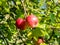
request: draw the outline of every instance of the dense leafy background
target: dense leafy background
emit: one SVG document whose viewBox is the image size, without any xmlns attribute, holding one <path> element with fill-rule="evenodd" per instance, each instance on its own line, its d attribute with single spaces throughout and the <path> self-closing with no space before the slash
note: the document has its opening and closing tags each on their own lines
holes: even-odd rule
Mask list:
<svg viewBox="0 0 60 45">
<path fill-rule="evenodd" d="M 38 38 L 39 37 L 43 37 L 45 41 L 44 44 L 39 44 L 42 45 L 59 45 L 60 43 L 60 0 L 0 0 L 0 45 L 25 45 L 23 44 L 30 45 L 37 45 L 35 44 Z M 26 16 L 30 14 L 31 14 L 31 13 L 37 16 L 39 20 L 39 23 L 37 27 L 33 29 L 29 28 L 29 27 L 23 31 L 20 30 L 19 32 L 19 29 L 16 29 L 15 22 L 18 17 L 23 18 L 24 18 L 26 14 Z"/>
</svg>

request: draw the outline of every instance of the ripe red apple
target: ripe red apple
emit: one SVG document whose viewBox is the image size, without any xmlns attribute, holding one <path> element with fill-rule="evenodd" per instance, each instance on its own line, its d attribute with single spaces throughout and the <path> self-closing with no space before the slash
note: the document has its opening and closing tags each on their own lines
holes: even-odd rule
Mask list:
<svg viewBox="0 0 60 45">
<path fill-rule="evenodd" d="M 38 23 L 38 18 L 34 15 L 32 14 L 28 16 L 27 15 L 26 20 L 27 22 L 30 27 L 32 28 L 36 27 Z"/>
<path fill-rule="evenodd" d="M 20 18 L 19 17 L 16 21 L 16 27 L 19 29 L 24 30 L 25 28 L 26 21 L 24 19 Z"/>
</svg>

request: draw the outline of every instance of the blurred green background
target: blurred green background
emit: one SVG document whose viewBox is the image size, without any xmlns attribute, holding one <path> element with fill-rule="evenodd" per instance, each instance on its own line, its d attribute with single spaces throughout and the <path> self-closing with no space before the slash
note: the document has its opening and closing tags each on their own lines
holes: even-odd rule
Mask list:
<svg viewBox="0 0 60 45">
<path fill-rule="evenodd" d="M 36 41 L 37 41 L 38 37 L 43 37 L 45 41 L 44 44 L 39 44 L 42 45 L 60 45 L 60 0 L 0 0 L 0 45 L 35 45 Z M 32 13 L 33 14 L 37 16 L 39 20 L 39 23 L 37 27 L 33 29 L 29 28 L 29 27 L 26 29 L 22 31 L 20 30 L 19 32 L 19 29 L 16 29 L 15 22 L 18 17 L 23 18 L 25 17 L 25 11 L 27 16 L 28 15 Z M 25 6 L 25 10 L 24 8 Z"/>
</svg>

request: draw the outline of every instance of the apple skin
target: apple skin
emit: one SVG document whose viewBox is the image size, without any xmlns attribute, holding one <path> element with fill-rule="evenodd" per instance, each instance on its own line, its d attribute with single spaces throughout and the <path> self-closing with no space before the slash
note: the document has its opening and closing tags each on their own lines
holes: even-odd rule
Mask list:
<svg viewBox="0 0 60 45">
<path fill-rule="evenodd" d="M 38 18 L 34 15 L 32 14 L 28 16 L 27 15 L 26 20 L 27 22 L 30 27 L 32 28 L 36 27 L 38 23 Z"/>
<path fill-rule="evenodd" d="M 16 27 L 19 29 L 24 30 L 25 28 L 26 20 L 22 19 L 23 18 L 18 18 L 16 21 Z"/>
<path fill-rule="evenodd" d="M 43 43 L 43 40 L 42 39 L 38 39 L 37 43 L 39 44 Z"/>
<path fill-rule="evenodd" d="M 41 37 L 39 37 L 37 41 L 37 43 L 38 45 L 42 43 L 44 43 L 44 39 Z"/>
</svg>

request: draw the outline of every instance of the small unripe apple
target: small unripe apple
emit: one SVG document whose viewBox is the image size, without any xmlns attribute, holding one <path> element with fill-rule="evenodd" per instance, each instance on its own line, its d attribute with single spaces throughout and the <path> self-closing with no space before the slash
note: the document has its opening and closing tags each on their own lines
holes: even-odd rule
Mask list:
<svg viewBox="0 0 60 45">
<path fill-rule="evenodd" d="M 32 28 L 36 27 L 38 23 L 38 18 L 34 15 L 32 14 L 28 16 L 27 15 L 26 20 L 27 22 L 30 27 Z"/>
<path fill-rule="evenodd" d="M 16 27 L 19 29 L 24 30 L 25 28 L 26 21 L 24 19 L 20 18 L 19 17 L 16 21 Z"/>
</svg>

